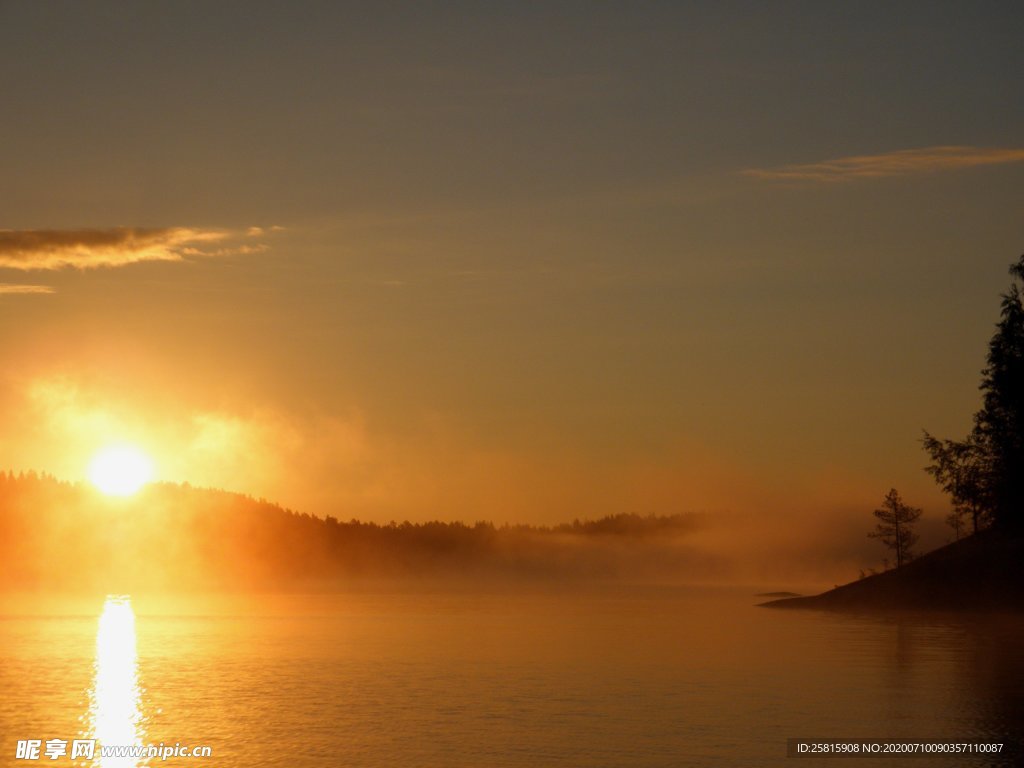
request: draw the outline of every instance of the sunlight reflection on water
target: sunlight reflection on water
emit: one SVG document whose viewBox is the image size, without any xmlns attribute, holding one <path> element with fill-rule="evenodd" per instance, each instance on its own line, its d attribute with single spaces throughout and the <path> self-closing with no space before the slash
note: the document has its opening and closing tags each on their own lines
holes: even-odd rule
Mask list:
<svg viewBox="0 0 1024 768">
<path fill-rule="evenodd" d="M 147 762 L 133 757 L 100 757 L 99 746 L 137 746 L 142 744 L 141 693 L 138 680 L 135 617 L 129 596 L 108 596 L 98 623 L 94 682 L 90 691 L 89 726 L 88 738 L 97 739 L 97 751 L 93 765 L 103 768 L 134 768 Z"/>
</svg>

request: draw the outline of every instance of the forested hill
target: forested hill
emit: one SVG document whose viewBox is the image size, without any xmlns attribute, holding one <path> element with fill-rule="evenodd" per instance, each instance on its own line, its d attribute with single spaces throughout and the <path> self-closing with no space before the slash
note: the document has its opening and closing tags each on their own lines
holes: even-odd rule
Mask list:
<svg viewBox="0 0 1024 768">
<path fill-rule="evenodd" d="M 0 586 L 9 590 L 48 588 L 118 591 L 146 589 L 288 589 L 298 587 L 333 588 L 366 578 L 525 579 L 690 578 L 716 575 L 723 563 L 688 544 L 689 536 L 703 524 L 700 515 L 642 516 L 627 514 L 551 527 L 433 522 L 377 524 L 297 513 L 269 502 L 227 492 L 173 484 L 152 484 L 127 500 L 103 496 L 86 484 L 69 484 L 44 475 L 0 473 Z"/>
</svg>

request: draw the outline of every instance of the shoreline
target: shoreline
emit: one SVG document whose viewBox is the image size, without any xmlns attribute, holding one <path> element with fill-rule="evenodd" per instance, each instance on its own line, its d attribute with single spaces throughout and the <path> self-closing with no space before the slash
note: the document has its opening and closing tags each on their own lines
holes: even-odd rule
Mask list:
<svg viewBox="0 0 1024 768">
<path fill-rule="evenodd" d="M 991 613 L 1003 612 L 1024 613 L 1024 537 L 1003 538 L 990 531 L 983 531 L 925 554 L 900 568 L 869 576 L 812 596 L 789 597 L 760 603 L 758 607 L 797 609 L 893 611 L 941 611 Z"/>
</svg>

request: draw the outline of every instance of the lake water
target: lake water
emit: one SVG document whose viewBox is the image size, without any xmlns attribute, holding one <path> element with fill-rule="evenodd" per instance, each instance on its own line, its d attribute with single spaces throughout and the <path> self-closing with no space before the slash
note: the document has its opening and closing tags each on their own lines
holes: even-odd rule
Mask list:
<svg viewBox="0 0 1024 768">
<path fill-rule="evenodd" d="M 601 591 L 449 593 L 382 591 L 340 595 L 107 600 L 103 597 L 62 601 L 5 598 L 0 623 L 0 764 L 71 765 L 70 758 L 16 761 L 18 740 L 99 737 L 113 743 L 210 745 L 212 758 L 149 759 L 149 765 L 202 766 L 701 766 L 794 765 L 786 756 L 786 738 L 893 738 L 994 741 L 1008 744 L 999 757 L 896 759 L 873 758 L 855 765 L 1016 765 L 1024 720 L 1024 624 L 1020 618 L 854 616 L 756 608 L 750 590 L 623 587 Z M 848 758 L 797 760 L 796 765 L 841 765 Z M 130 759 L 103 765 L 147 764 Z"/>
</svg>

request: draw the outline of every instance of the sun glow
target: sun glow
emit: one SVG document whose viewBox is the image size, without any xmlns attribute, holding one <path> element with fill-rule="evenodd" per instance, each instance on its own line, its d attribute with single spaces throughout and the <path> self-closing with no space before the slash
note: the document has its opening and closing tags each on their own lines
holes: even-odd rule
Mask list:
<svg viewBox="0 0 1024 768">
<path fill-rule="evenodd" d="M 153 465 L 148 456 L 136 447 L 128 445 L 106 447 L 95 456 L 89 466 L 88 475 L 90 481 L 103 493 L 115 496 L 128 496 L 135 493 L 151 480 L 153 473 Z"/>
</svg>

